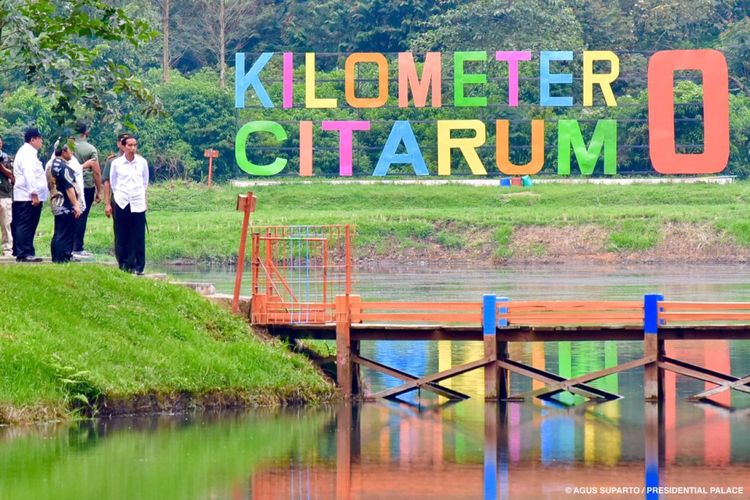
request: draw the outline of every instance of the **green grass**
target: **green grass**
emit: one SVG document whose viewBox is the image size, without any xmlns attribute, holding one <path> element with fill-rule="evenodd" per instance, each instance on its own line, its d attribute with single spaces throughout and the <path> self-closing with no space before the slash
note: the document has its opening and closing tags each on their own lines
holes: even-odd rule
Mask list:
<svg viewBox="0 0 750 500">
<path fill-rule="evenodd" d="M 333 389 L 305 358 L 291 353 L 280 343 L 265 343 L 255 337 L 244 322 L 189 290 L 169 284 L 136 277 L 103 266 L 70 264 L 66 265 L 0 265 L 0 281 L 5 299 L 0 305 L 0 421 L 8 420 L 11 409 L 33 409 L 29 412 L 62 414 L 74 407 L 93 403 L 102 396 L 111 401 L 127 400 L 140 395 L 170 396 L 187 394 L 198 400 L 204 396 L 224 394 L 251 404 L 270 404 L 285 401 L 313 401 L 331 397 Z"/>
<path fill-rule="evenodd" d="M 442 243 L 450 250 L 462 251 L 459 241 L 450 234 L 440 234 L 447 228 L 470 228 L 487 234 L 486 240 L 498 242 L 495 257 L 507 256 L 513 227 L 528 225 L 574 226 L 581 224 L 599 224 L 611 231 L 610 245 L 613 250 L 629 251 L 646 249 L 657 243 L 662 223 L 674 221 L 705 224 L 725 232 L 742 244 L 750 244 L 750 225 L 741 221 L 750 220 L 750 182 L 742 182 L 730 185 L 642 185 L 620 186 L 588 185 L 537 185 L 525 195 L 512 196 L 496 187 L 449 184 L 438 186 L 381 184 L 355 185 L 330 184 L 319 179 L 308 185 L 296 180 L 284 180 L 282 184 L 252 188 L 258 199 L 257 211 L 253 216 L 254 224 L 322 224 L 349 223 L 357 225 L 356 251 L 361 255 L 368 252 L 387 253 L 394 248 L 413 248 L 426 241 Z M 182 258 L 197 260 L 231 260 L 236 256 L 242 217 L 235 209 L 236 195 L 248 190 L 217 185 L 212 191 L 194 184 L 158 184 L 150 188 L 147 247 L 148 257 L 152 262 Z M 109 253 L 112 245 L 111 221 L 103 217 L 103 210 L 99 204 L 91 217 L 87 248 L 97 253 Z M 40 256 L 48 253 L 53 216 L 45 209 L 37 244 Z M 460 231 L 450 231 L 458 237 Z"/>
<path fill-rule="evenodd" d="M 494 241 L 497 246 L 496 247 L 495 256 L 501 258 L 506 258 L 511 256 L 512 252 L 509 247 L 513 228 L 510 224 L 505 224 L 496 229 L 494 233 Z"/>
<path fill-rule="evenodd" d="M 610 238 L 609 251 L 620 251 L 624 250 L 637 251 L 647 250 L 655 246 L 659 239 L 659 228 L 655 221 L 651 220 L 646 221 L 638 220 L 624 220 L 617 223 L 617 228 L 610 233 Z"/>
</svg>

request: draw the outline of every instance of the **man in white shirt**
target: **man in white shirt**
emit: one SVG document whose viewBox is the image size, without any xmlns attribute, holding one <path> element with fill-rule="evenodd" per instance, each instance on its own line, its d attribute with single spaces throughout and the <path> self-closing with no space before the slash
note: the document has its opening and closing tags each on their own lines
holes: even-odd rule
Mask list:
<svg viewBox="0 0 750 500">
<path fill-rule="evenodd" d="M 17 152 L 13 165 L 15 180 L 13 192 L 12 217 L 11 227 L 13 238 L 13 254 L 18 262 L 40 262 L 41 258 L 36 257 L 33 243 L 42 210 L 42 206 L 48 195 L 47 181 L 44 168 L 38 157 L 38 151 L 41 147 L 43 141 L 40 132 L 35 128 L 30 128 L 25 131 L 24 137 L 25 143 Z"/>
<path fill-rule="evenodd" d="M 145 236 L 147 201 L 146 194 L 149 178 L 148 164 L 144 158 L 136 154 L 137 148 L 137 139 L 131 136 L 123 138 L 124 154 L 114 160 L 111 165 L 109 181 L 113 198 L 116 256 L 120 269 L 139 275 L 143 274 L 145 266 Z"/>
</svg>

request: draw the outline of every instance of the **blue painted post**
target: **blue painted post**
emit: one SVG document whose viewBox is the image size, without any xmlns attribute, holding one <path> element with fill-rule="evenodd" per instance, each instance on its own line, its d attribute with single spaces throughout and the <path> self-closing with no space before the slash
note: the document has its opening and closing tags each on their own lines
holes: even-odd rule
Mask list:
<svg viewBox="0 0 750 500">
<path fill-rule="evenodd" d="M 663 340 L 659 340 L 658 329 L 660 322 L 659 318 L 661 310 L 660 302 L 664 300 L 663 295 L 657 294 L 646 294 L 644 297 L 644 356 L 653 356 L 655 360 L 644 365 L 644 395 L 646 400 L 653 401 L 661 401 L 663 397 L 663 371 L 658 367 L 664 348 Z"/>
<path fill-rule="evenodd" d="M 496 361 L 497 359 L 497 338 L 496 334 L 497 322 L 497 296 L 490 294 L 484 294 L 483 299 L 482 322 L 485 358 L 491 361 L 484 367 L 485 379 L 485 400 L 497 400 L 498 394 L 498 369 Z"/>
<path fill-rule="evenodd" d="M 497 319 L 497 296 L 490 294 L 485 294 L 483 297 L 483 335 L 495 335 Z"/>
</svg>

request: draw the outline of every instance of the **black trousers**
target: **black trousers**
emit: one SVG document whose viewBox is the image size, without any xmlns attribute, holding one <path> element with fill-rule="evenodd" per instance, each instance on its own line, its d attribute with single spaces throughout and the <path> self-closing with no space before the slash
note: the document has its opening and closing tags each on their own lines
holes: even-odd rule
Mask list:
<svg viewBox="0 0 750 500">
<path fill-rule="evenodd" d="M 31 201 L 14 201 L 12 204 L 12 215 L 11 230 L 13 238 L 13 255 L 18 259 L 35 256 L 34 239 L 42 211 L 43 202 L 34 207 Z"/>
<path fill-rule="evenodd" d="M 84 197 L 86 204 L 86 209 L 77 220 L 77 224 L 73 251 L 79 252 L 84 250 L 84 240 L 88 216 L 94 201 L 96 190 L 95 186 L 90 188 L 84 188 Z"/>
<path fill-rule="evenodd" d="M 114 212 L 115 242 L 116 247 L 115 253 L 120 269 L 129 272 L 134 272 L 143 273 L 145 266 L 145 238 L 146 212 L 135 213 L 131 212 L 131 206 L 127 205 L 123 210 L 115 202 L 113 205 Z"/>
<path fill-rule="evenodd" d="M 64 215 L 56 215 L 54 219 L 54 233 L 51 242 L 51 251 L 52 261 L 58 263 L 66 262 L 70 261 L 72 255 L 77 226 L 77 220 L 72 212 Z"/>
</svg>

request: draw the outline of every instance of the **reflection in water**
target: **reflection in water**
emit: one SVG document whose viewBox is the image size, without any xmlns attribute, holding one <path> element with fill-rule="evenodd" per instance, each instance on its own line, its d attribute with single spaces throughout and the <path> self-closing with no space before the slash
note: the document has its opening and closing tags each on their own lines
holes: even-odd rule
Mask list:
<svg viewBox="0 0 750 500">
<path fill-rule="evenodd" d="M 102 420 L 60 427 L 0 428 L 0 498 L 124 498 L 154 499 L 217 498 L 556 498 L 581 497 L 593 488 L 622 488 L 605 493 L 612 498 L 643 498 L 647 492 L 629 493 L 623 488 L 652 486 L 713 487 L 742 487 L 750 493 L 750 439 L 749 396 L 735 392 L 715 395 L 713 406 L 688 403 L 683 398 L 705 389 L 704 383 L 665 373 L 666 399 L 662 406 L 643 403 L 643 369 L 634 369 L 593 382 L 597 388 L 623 395 L 623 399 L 592 406 L 564 392 L 551 401 L 532 400 L 524 403 L 484 404 L 481 369 L 444 382 L 473 398 L 450 406 L 428 393 L 411 393 L 403 403 L 387 402 L 332 408 L 311 408 L 215 415 Z M 402 273 L 359 273 L 359 291 L 365 298 L 405 300 L 477 300 L 488 291 L 520 299 L 629 299 L 657 289 L 671 299 L 750 301 L 750 268 L 712 266 L 672 268 L 643 266 L 638 268 L 598 267 L 545 267 L 492 270 L 417 269 Z M 637 342 L 511 343 L 510 358 L 568 377 L 640 358 L 642 345 Z M 482 356 L 482 342 L 430 343 L 362 342 L 363 355 L 419 375 L 442 370 Z M 667 355 L 740 377 L 750 373 L 750 342 L 720 341 L 666 342 Z M 524 392 L 539 388 L 540 383 L 513 374 L 511 391 Z M 398 383 L 385 376 L 368 374 L 367 383 L 373 391 Z M 182 276 L 185 280 L 206 279 L 223 288 L 219 276 Z M 232 272 L 226 272 L 226 290 L 231 290 Z M 721 496 L 739 499 L 747 494 Z"/>
<path fill-rule="evenodd" d="M 336 408 L 305 409 L 196 417 L 159 417 L 88 422 L 36 432 L 4 429 L 0 431 L 0 490 L 2 498 L 176 498 L 565 498 L 567 489 L 614 488 L 622 494 L 609 494 L 615 498 L 644 498 L 644 486 L 741 487 L 750 492 L 750 439 L 747 413 L 707 408 L 681 401 L 662 406 L 624 399 L 593 406 L 566 407 L 558 404 L 509 403 L 499 404 L 472 399 L 461 403 L 420 408 L 400 403 L 342 404 Z M 629 488 L 638 488 L 639 494 L 627 494 Z"/>
<path fill-rule="evenodd" d="M 540 415 L 533 405 L 482 403 L 474 406 L 484 424 L 464 430 L 455 425 L 456 406 L 419 411 L 410 406 L 384 403 L 361 407 L 341 405 L 337 413 L 337 460 L 335 465 L 321 462 L 312 466 L 317 481 L 306 490 L 292 490 L 291 486 L 299 484 L 300 467 L 263 469 L 256 471 L 251 480 L 252 498 L 329 498 L 335 493 L 337 498 L 559 498 L 574 489 L 581 492 L 608 491 L 613 498 L 658 498 L 658 487 L 712 488 L 750 488 L 748 457 L 727 462 L 717 470 L 708 454 L 681 455 L 681 465 L 670 464 L 665 459 L 666 442 L 680 434 L 666 426 L 666 406 L 640 403 L 641 417 L 637 422 L 623 422 L 616 416 L 620 410 L 569 409 L 551 408 Z M 460 454 L 451 444 L 460 432 L 471 445 L 467 454 Z M 728 426 L 741 428 L 747 424 L 740 419 L 727 419 Z M 748 438 L 739 438 L 735 445 L 747 451 Z M 621 454 L 622 437 L 628 437 L 628 451 Z M 705 419 L 693 425 L 710 428 L 713 423 Z M 618 408 L 624 401 L 616 401 L 601 405 Z M 400 423 L 395 427 L 388 425 L 395 417 Z M 402 443 L 410 443 L 405 454 Z M 394 447 L 398 449 L 398 458 L 393 456 Z M 309 477 L 309 468 L 302 473 Z"/>
</svg>

